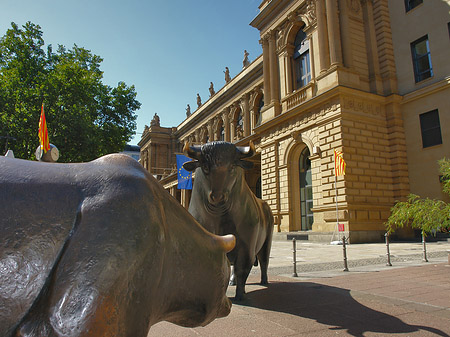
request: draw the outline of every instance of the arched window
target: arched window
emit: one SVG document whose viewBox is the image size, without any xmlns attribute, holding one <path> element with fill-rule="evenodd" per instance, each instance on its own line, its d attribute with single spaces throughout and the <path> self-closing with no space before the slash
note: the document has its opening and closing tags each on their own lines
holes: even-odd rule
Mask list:
<svg viewBox="0 0 450 337">
<path fill-rule="evenodd" d="M 293 59 L 295 82 L 295 89 L 298 89 L 308 84 L 311 80 L 311 69 L 310 65 L 309 44 L 309 40 L 304 32 L 300 29 L 297 34 L 294 43 L 294 50 Z"/>
<path fill-rule="evenodd" d="M 261 111 L 264 105 L 264 97 L 261 97 L 257 111 L 255 115 L 255 126 L 259 126 L 261 123 L 262 118 Z"/>
<path fill-rule="evenodd" d="M 312 176 L 311 171 L 311 162 L 309 158 L 310 154 L 309 149 L 306 147 L 302 152 L 299 158 L 299 176 L 300 186 L 301 220 L 301 230 L 311 230 L 313 222 L 313 214 L 311 210 L 313 206 Z"/>
<path fill-rule="evenodd" d="M 238 128 L 242 128 L 243 130 L 243 121 L 242 114 L 239 112 L 236 119 L 236 127 Z"/>
</svg>

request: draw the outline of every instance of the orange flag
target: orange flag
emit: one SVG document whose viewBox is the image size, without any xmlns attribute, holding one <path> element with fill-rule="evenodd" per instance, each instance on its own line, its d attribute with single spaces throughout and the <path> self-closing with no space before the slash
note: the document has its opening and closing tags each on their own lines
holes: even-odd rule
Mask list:
<svg viewBox="0 0 450 337">
<path fill-rule="evenodd" d="M 44 107 L 42 103 L 41 114 L 39 124 L 39 136 L 41 148 L 44 152 L 45 153 L 50 150 L 50 146 L 48 136 L 47 126 L 44 111 Z"/>
</svg>

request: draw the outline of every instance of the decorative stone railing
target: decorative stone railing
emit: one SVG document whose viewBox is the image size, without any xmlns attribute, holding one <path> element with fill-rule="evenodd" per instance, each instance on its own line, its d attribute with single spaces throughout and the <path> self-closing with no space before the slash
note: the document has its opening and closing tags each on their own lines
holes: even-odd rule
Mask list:
<svg viewBox="0 0 450 337">
<path fill-rule="evenodd" d="M 289 95 L 285 97 L 284 101 L 286 110 L 289 110 L 299 105 L 308 99 L 312 98 L 313 90 L 313 83 L 311 82 L 306 85 L 306 86 L 299 89 L 295 91 Z"/>
</svg>

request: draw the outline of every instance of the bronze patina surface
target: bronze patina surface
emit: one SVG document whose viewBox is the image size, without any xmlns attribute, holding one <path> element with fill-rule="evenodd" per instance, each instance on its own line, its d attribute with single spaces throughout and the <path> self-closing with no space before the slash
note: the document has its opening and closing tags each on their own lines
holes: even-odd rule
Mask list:
<svg viewBox="0 0 450 337">
<path fill-rule="evenodd" d="M 234 247 L 234 237 L 219 237 L 208 232 L 133 159 L 126 155 L 107 155 L 90 163 L 64 164 L 36 162 L 0 157 L 0 336 L 146 336 L 151 325 L 163 320 L 190 327 L 207 324 L 216 318 L 229 314 L 231 304 L 225 293 L 231 270 L 225 254 Z"/>
<path fill-rule="evenodd" d="M 247 147 L 237 147 L 233 144 L 225 142 L 211 142 L 200 147 L 185 145 L 185 153 L 195 160 L 184 164 L 184 168 L 189 171 L 195 170 L 195 180 L 193 188 L 189 211 L 207 230 L 219 235 L 232 234 L 236 236 L 236 247 L 227 255 L 234 268 L 234 273 L 236 284 L 236 299 L 240 301 L 245 293 L 245 284 L 250 271 L 257 258 L 260 264 L 261 272 L 261 284 L 267 284 L 268 280 L 267 275 L 274 221 L 271 210 L 266 202 L 257 198 L 249 188 L 244 177 L 244 169 L 252 167 L 253 163 L 243 160 L 254 155 L 254 147 L 252 143 Z"/>
</svg>

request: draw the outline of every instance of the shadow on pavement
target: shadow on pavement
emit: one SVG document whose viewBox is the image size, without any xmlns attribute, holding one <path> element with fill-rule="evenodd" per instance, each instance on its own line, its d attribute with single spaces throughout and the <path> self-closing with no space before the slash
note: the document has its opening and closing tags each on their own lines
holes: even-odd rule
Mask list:
<svg viewBox="0 0 450 337">
<path fill-rule="evenodd" d="M 233 301 L 233 305 L 241 305 L 271 311 L 285 313 L 314 320 L 319 323 L 330 326 L 329 330 L 344 330 L 352 336 L 362 336 L 367 332 L 381 333 L 385 334 L 408 333 L 424 330 L 439 336 L 450 336 L 446 333 L 433 327 L 408 324 L 396 317 L 364 306 L 353 298 L 349 290 L 332 287 L 310 282 L 293 283 L 283 282 L 272 282 L 267 287 L 246 293 L 245 301 L 239 302 Z"/>
</svg>

